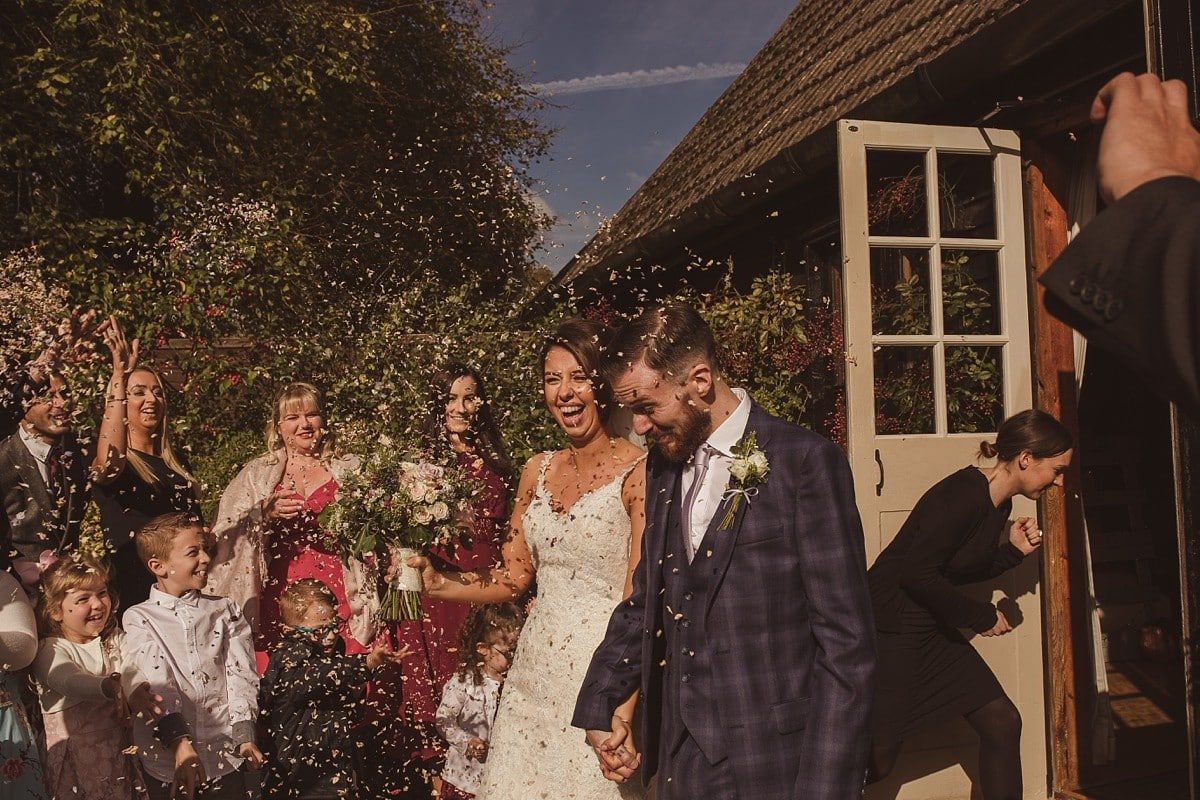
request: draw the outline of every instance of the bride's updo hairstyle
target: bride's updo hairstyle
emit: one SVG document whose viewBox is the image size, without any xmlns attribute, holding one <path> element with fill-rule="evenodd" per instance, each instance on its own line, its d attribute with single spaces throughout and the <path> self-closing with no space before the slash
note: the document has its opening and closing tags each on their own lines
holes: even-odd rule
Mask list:
<svg viewBox="0 0 1200 800">
<path fill-rule="evenodd" d="M 979 456 L 988 459 L 997 458 L 1002 462 L 1010 461 L 1025 451 L 1029 451 L 1035 458 L 1046 458 L 1060 455 L 1073 447 L 1073 439 L 1066 427 L 1051 415 L 1036 409 L 1032 409 L 1017 413 L 1003 422 L 994 442 L 982 441 L 979 448 Z"/>
<path fill-rule="evenodd" d="M 552 348 L 559 347 L 571 353 L 590 379 L 601 420 L 606 422 L 614 405 L 610 386 L 601 373 L 603 358 L 603 346 L 610 332 L 607 326 L 595 321 L 582 318 L 568 318 L 561 323 L 543 343 L 539 353 L 539 362 L 544 366 L 547 355 Z"/>
</svg>

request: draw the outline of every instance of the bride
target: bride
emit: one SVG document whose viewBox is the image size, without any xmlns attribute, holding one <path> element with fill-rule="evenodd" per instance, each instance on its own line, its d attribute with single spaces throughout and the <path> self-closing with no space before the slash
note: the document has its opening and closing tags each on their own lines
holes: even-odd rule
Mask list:
<svg viewBox="0 0 1200 800">
<path fill-rule="evenodd" d="M 579 730 L 570 727 L 574 704 L 592 655 L 603 638 L 612 609 L 631 592 L 632 574 L 640 553 L 644 519 L 645 468 L 643 451 L 606 428 L 608 413 L 614 406 L 609 389 L 597 378 L 603 325 L 584 320 L 567 320 L 557 330 L 542 349 L 544 401 L 551 415 L 570 440 L 568 449 L 535 455 L 526 465 L 519 484 L 510 530 L 502 549 L 503 566 L 483 572 L 439 573 L 422 557 L 407 562 L 420 569 L 428 596 L 473 603 L 505 602 L 522 596 L 537 576 L 537 598 L 519 641 L 505 683 L 485 763 L 479 800 L 530 800 L 534 798 L 571 798 L 575 800 L 609 800 L 644 797 L 638 778 L 617 784 L 603 778 L 595 767 L 595 756 Z M 630 720 L 636 695 L 615 713 Z"/>
</svg>

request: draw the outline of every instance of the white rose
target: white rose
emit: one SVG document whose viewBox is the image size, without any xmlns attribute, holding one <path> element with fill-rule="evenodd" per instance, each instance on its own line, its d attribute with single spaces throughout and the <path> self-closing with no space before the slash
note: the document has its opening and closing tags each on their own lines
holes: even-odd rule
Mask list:
<svg viewBox="0 0 1200 800">
<path fill-rule="evenodd" d="M 423 483 L 417 482 L 409 485 L 408 490 L 409 496 L 413 502 L 418 503 L 425 502 L 425 499 L 430 490 Z"/>
<path fill-rule="evenodd" d="M 415 509 L 413 513 L 413 518 L 416 523 L 420 525 L 428 525 L 432 523 L 434 519 L 434 516 L 429 506 L 422 506 Z"/>
<path fill-rule="evenodd" d="M 766 456 L 763 451 L 755 451 L 748 459 L 750 469 L 756 474 L 760 476 L 765 476 L 769 470 L 769 464 Z"/>
<path fill-rule="evenodd" d="M 450 512 L 448 505 L 444 502 L 438 501 L 431 506 L 430 510 L 434 518 L 438 521 L 443 521 L 449 518 Z"/>
<path fill-rule="evenodd" d="M 436 487 L 427 487 L 422 500 L 423 502 L 431 505 L 438 502 L 438 493 Z"/>
<path fill-rule="evenodd" d="M 730 468 L 731 475 L 740 482 L 744 482 L 749 472 L 749 464 L 747 460 L 742 458 L 735 458 L 732 462 Z"/>
</svg>

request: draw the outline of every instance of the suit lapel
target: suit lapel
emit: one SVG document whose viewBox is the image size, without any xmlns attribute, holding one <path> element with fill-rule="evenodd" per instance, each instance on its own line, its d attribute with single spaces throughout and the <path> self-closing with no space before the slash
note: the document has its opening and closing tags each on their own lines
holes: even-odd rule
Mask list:
<svg viewBox="0 0 1200 800">
<path fill-rule="evenodd" d="M 39 464 L 20 438 L 20 434 L 13 434 L 9 441 L 9 453 L 16 467 L 22 483 L 26 486 L 32 500 L 37 506 L 46 511 L 52 511 L 53 503 L 41 474 Z"/>
<path fill-rule="evenodd" d="M 712 558 L 713 579 L 708 583 L 708 594 L 705 607 L 706 614 L 711 607 L 729 566 L 737 539 L 753 501 L 744 497 L 739 502 L 731 526 L 728 530 L 719 530 L 734 498 L 733 494 L 726 492 L 710 524 L 700 548 L 695 559 Z M 767 434 L 763 425 L 766 419 L 766 412 L 753 402 L 745 432 L 739 444 L 752 432 L 756 435 L 759 449 L 766 450 Z M 734 479 L 730 476 L 729 488 L 734 487 Z"/>
<path fill-rule="evenodd" d="M 646 493 L 646 528 L 644 534 L 647 543 L 646 552 L 650 560 L 647 564 L 647 609 L 656 606 L 655 600 L 662 585 L 662 565 L 668 546 L 668 517 L 673 504 L 677 502 L 675 498 L 681 474 L 681 466 L 673 463 L 656 453 L 651 453 Z"/>
</svg>

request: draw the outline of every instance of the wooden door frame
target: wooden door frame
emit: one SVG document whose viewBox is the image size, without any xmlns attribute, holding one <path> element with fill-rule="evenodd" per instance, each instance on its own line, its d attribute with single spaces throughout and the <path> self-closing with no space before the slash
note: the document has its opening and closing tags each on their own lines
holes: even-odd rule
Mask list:
<svg viewBox="0 0 1200 800">
<path fill-rule="evenodd" d="M 1048 733 L 1051 793 L 1055 800 L 1081 800 L 1081 765 L 1090 761 L 1090 736 L 1080 736 L 1089 716 L 1086 711 L 1093 690 L 1088 667 L 1088 649 L 1073 632 L 1077 623 L 1088 615 L 1082 508 L 1080 501 L 1081 473 L 1077 458 L 1065 475 L 1064 491 L 1047 493 L 1039 502 L 1042 525 L 1046 535 L 1043 559 L 1043 583 L 1045 596 L 1046 684 L 1048 691 Z M 1028 259 L 1030 278 L 1035 406 L 1061 420 L 1078 440 L 1079 431 L 1073 334 L 1070 328 L 1046 312 L 1043 287 L 1037 281 L 1068 244 L 1068 224 L 1065 200 L 1068 174 L 1064 157 L 1028 138 L 1023 143 Z"/>
</svg>

